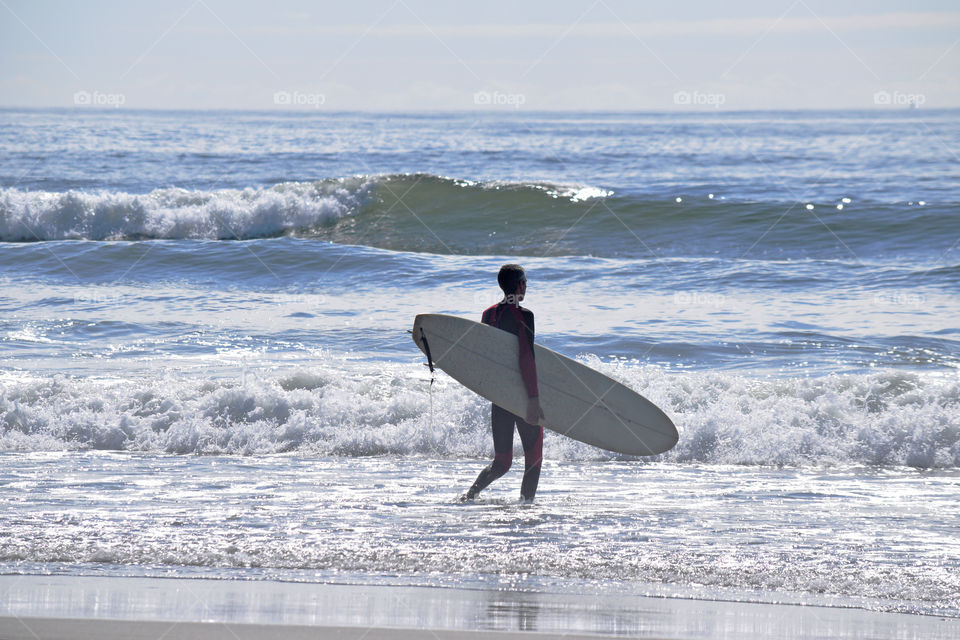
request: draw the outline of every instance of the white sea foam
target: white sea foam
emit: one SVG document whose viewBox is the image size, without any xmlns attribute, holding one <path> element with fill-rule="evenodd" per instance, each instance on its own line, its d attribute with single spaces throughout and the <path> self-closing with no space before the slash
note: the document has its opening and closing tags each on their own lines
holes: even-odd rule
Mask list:
<svg viewBox="0 0 960 640">
<path fill-rule="evenodd" d="M 413 365 L 348 366 L 340 365 L 246 377 L 238 381 L 210 381 L 174 377 L 113 382 L 65 377 L 5 380 L 0 395 L 0 450 L 39 450 L 99 449 L 183 453 L 221 453 L 252 454 L 292 452 L 309 455 L 369 456 L 382 455 L 466 458 L 490 455 L 489 404 L 446 377 L 434 384 L 432 404 L 427 381 L 411 373 Z M 668 412 L 682 433 L 679 444 L 660 459 L 682 463 L 807 466 L 863 465 L 944 468 L 960 466 L 960 383 L 957 378 L 893 371 L 814 378 L 753 378 L 725 373 L 669 373 L 657 367 L 590 362 L 648 397 Z M 613 454 L 549 433 L 544 454 L 551 459 L 588 460 L 616 458 Z"/>
<path fill-rule="evenodd" d="M 590 186 L 531 182 L 472 182 L 424 174 L 394 174 L 361 176 L 312 182 L 286 182 L 267 188 L 196 190 L 161 188 L 144 194 L 104 191 L 69 191 L 65 192 L 25 191 L 15 188 L 0 188 L 0 241 L 172 239 L 246 239 L 310 232 L 349 215 L 360 213 L 364 207 L 381 197 L 391 202 L 403 197 L 420 198 L 442 209 L 446 198 L 463 195 L 451 189 L 465 188 L 484 195 L 492 191 L 527 192 L 577 202 L 612 195 L 612 191 Z M 492 205 L 486 196 L 475 204 L 481 207 Z M 394 208 L 388 204 L 381 217 Z M 504 201 L 501 206 L 511 207 L 515 205 Z"/>
<path fill-rule="evenodd" d="M 63 193 L 21 190 L 10 188 L 0 190 L 0 241 L 15 241 L 81 239 L 100 240 L 150 238 L 180 238 L 233 239 L 281 235 L 331 222 L 358 210 L 371 191 L 372 182 L 364 177 L 341 180 L 316 182 L 288 182 L 269 188 L 225 189 L 209 191 L 197 191 L 174 188 L 157 189 L 145 194 L 70 191 Z"/>
<path fill-rule="evenodd" d="M 200 576 L 232 580 L 258 578 L 315 582 L 408 583 L 588 593 L 595 588 L 623 595 L 655 589 L 657 595 L 776 602 L 792 602 L 958 616 L 956 473 L 918 473 L 913 470 L 810 470 L 671 464 L 642 465 L 619 462 L 547 462 L 535 505 L 519 504 L 520 471 L 515 470 L 486 490 L 474 504 L 453 504 L 481 468 L 481 461 L 388 457 L 207 456 L 121 455 L 99 452 L 2 455 L 0 505 L 0 560 L 9 572 L 34 574 Z"/>
</svg>

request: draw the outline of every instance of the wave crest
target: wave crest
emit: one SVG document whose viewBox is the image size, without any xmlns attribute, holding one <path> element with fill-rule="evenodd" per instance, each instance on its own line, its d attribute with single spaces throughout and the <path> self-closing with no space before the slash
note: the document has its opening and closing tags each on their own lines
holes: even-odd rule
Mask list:
<svg viewBox="0 0 960 640">
<path fill-rule="evenodd" d="M 33 192 L 5 189 L 0 196 L 0 241 L 83 240 L 202 239 L 244 239 L 282 235 L 327 224 L 360 209 L 372 186 L 372 180 L 362 178 L 310 183 L 285 183 L 264 189 L 193 191 L 176 188 L 158 189 L 143 195 L 107 192 L 94 193 L 71 191 L 65 193 Z"/>
<path fill-rule="evenodd" d="M 581 255 L 630 258 L 703 250 L 713 256 L 722 249 L 774 255 L 836 255 L 837 250 L 873 253 L 880 244 L 889 254 L 891 238 L 896 238 L 896 251 L 930 250 L 930 237 L 956 237 L 958 227 L 955 205 L 890 204 L 859 202 L 838 210 L 833 202 L 818 204 L 816 211 L 807 211 L 802 202 L 740 201 L 704 194 L 689 196 L 619 193 L 595 186 L 529 181 L 472 182 L 427 174 L 392 174 L 303 182 L 284 182 L 271 187 L 198 191 L 169 188 L 142 194 L 73 191 L 62 193 L 0 189 L 0 241 L 190 239 L 238 240 L 291 235 L 399 251 L 478 255 Z M 757 228 L 768 230 L 757 241 Z"/>
<path fill-rule="evenodd" d="M 227 189 L 208 191 L 194 191 L 177 188 L 157 189 L 146 194 L 70 191 L 63 193 L 0 189 L 0 241 L 189 239 L 240 240 L 292 234 L 323 237 L 336 240 L 337 230 L 330 227 L 347 216 L 365 217 L 361 233 L 368 234 L 381 217 L 398 224 L 415 208 L 423 214 L 449 210 L 464 211 L 465 200 L 491 198 L 501 205 L 509 204 L 511 194 L 527 200 L 560 199 L 578 203 L 612 193 L 598 188 L 545 183 L 471 182 L 420 174 L 410 175 L 361 176 L 312 182 L 286 182 L 267 188 Z M 342 230 L 348 237 L 355 228 L 352 223 Z M 371 241 L 377 245 L 376 233 Z"/>
</svg>

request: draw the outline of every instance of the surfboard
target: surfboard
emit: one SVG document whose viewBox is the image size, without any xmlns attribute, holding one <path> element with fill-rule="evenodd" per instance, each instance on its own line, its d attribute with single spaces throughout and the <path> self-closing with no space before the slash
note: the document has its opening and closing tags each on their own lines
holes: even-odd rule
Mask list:
<svg viewBox="0 0 960 640">
<path fill-rule="evenodd" d="M 678 442 L 679 436 L 674 424 L 662 410 L 641 395 L 609 377 L 575 360 L 535 344 L 534 352 L 537 368 L 541 407 L 544 415 L 542 426 L 579 441 L 615 452 L 632 455 L 654 455 L 669 450 Z M 421 314 L 416 317 L 412 333 L 415 343 L 434 365 L 468 388 L 508 411 L 521 416 L 526 412 L 527 398 L 518 363 L 519 342 L 515 335 L 494 327 L 459 317 L 441 314 Z"/>
</svg>

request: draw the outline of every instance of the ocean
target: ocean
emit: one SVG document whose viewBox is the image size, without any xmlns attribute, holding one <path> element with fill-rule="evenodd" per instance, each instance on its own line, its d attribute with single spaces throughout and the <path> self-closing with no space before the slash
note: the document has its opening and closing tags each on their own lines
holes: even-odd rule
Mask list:
<svg viewBox="0 0 960 640">
<path fill-rule="evenodd" d="M 0 572 L 9 575 L 123 576 L 438 587 L 790 603 L 960 617 L 960 173 L 960 111 L 596 113 L 530 113 L 519 110 L 453 114 L 407 114 L 88 110 L 0 110 Z M 656 458 L 633 458 L 593 448 L 547 431 L 539 496 L 532 506 L 519 501 L 520 472 L 515 468 L 468 506 L 455 503 L 492 455 L 489 404 L 440 373 L 434 384 L 408 331 L 417 312 L 449 313 L 475 319 L 499 297 L 495 273 L 503 262 L 521 262 L 529 274 L 526 306 L 536 313 L 537 341 L 624 382 L 663 408 L 679 428 L 679 445 Z"/>
</svg>

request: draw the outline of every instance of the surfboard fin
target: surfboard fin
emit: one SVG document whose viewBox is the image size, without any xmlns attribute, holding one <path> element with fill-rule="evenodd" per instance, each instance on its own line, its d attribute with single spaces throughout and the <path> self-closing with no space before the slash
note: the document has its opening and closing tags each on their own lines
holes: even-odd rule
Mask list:
<svg viewBox="0 0 960 640">
<path fill-rule="evenodd" d="M 432 375 L 434 372 L 434 366 L 431 353 L 430 347 L 422 327 L 420 329 L 420 336 L 428 361 L 427 365 Z M 431 380 L 432 385 L 433 380 Z"/>
</svg>

